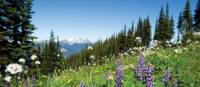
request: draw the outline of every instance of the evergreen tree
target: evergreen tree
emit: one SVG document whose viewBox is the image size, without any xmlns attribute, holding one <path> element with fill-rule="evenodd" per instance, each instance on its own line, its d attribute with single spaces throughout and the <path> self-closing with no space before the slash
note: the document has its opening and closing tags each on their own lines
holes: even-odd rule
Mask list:
<svg viewBox="0 0 200 87">
<path fill-rule="evenodd" d="M 3 57 L 0 59 L 6 59 L 5 63 L 2 65 L 12 62 L 17 62 L 19 58 L 29 58 L 31 54 L 32 53 L 33 45 L 34 45 L 33 40 L 37 37 L 33 37 L 32 34 L 35 29 L 34 25 L 31 22 L 31 15 L 33 12 L 31 11 L 32 1 L 33 0 L 1 0 L 0 3 L 0 37 L 1 44 L 0 44 L 2 47 L 0 51 L 4 51 L 3 52 L 0 52 L 4 54 L 0 56 Z M 3 53 L 6 52 L 5 54 Z M 28 55 L 29 57 L 27 57 Z"/>
<path fill-rule="evenodd" d="M 151 27 L 149 17 L 146 17 L 148 18 L 144 20 L 143 27 L 143 45 L 147 47 L 150 45 L 151 37 Z"/>
<path fill-rule="evenodd" d="M 166 27 L 165 32 L 166 36 L 165 36 L 168 41 L 170 41 L 172 37 L 171 30 L 172 30 L 170 26 L 171 25 L 171 21 L 169 17 L 169 7 L 168 2 L 166 7 L 165 20 L 164 18 L 165 22 L 164 25 L 165 23 L 165 29 Z"/>
<path fill-rule="evenodd" d="M 174 21 L 173 16 L 171 16 L 169 24 L 169 38 L 167 39 L 171 40 L 173 38 L 174 34 Z"/>
<path fill-rule="evenodd" d="M 131 28 L 128 29 L 127 38 L 128 44 L 128 48 L 132 48 L 134 45 L 134 24 L 132 22 Z"/>
<path fill-rule="evenodd" d="M 164 42 L 167 40 L 166 36 L 167 36 L 165 31 L 167 30 L 165 26 L 165 16 L 164 11 L 162 6 L 161 9 L 158 21 L 157 20 L 156 26 L 154 40 L 156 40 L 160 41 L 162 46 L 164 46 Z"/>
<path fill-rule="evenodd" d="M 142 40 L 143 36 L 143 22 L 140 16 L 138 23 L 137 24 L 137 28 L 135 33 L 135 37 L 140 37 Z"/>
<path fill-rule="evenodd" d="M 47 74 L 54 71 L 55 70 L 59 69 L 63 69 L 67 67 L 64 66 L 66 65 L 65 60 L 64 54 L 61 50 L 60 46 L 60 42 L 57 36 L 57 41 L 56 39 L 53 31 L 50 32 L 50 37 L 48 41 L 47 40 L 43 43 L 41 43 L 38 45 L 38 56 L 39 54 L 42 55 L 41 58 L 42 68 L 41 66 L 42 73 Z M 40 44 L 44 44 L 43 45 L 42 48 Z"/>
<path fill-rule="evenodd" d="M 200 0 L 198 0 L 197 6 L 195 11 L 194 18 L 194 27 L 195 31 L 200 32 Z"/>
<path fill-rule="evenodd" d="M 0 61 L 1 68 L 0 66 L 0 71 L 4 71 L 5 67 L 2 66 L 7 64 L 12 60 L 8 58 L 11 56 L 9 55 L 8 54 L 11 49 L 8 49 L 10 45 L 9 42 L 8 37 L 7 33 L 8 35 L 8 28 L 7 30 L 8 23 L 5 18 L 7 18 L 7 14 L 8 15 L 6 11 L 7 10 L 6 7 L 7 6 L 5 2 L 1 0 L 0 3 L 0 58 L 1 56 Z"/>
<path fill-rule="evenodd" d="M 127 50 L 126 39 L 126 26 L 124 26 L 124 29 L 118 34 L 118 38 L 117 43 L 118 47 L 116 48 L 118 48 L 118 52 L 123 52 L 126 48 Z"/>
<path fill-rule="evenodd" d="M 186 41 L 192 38 L 192 31 L 193 33 L 192 26 L 193 26 L 192 23 L 192 17 L 190 9 L 190 0 L 187 0 L 185 8 L 183 12 L 183 21 L 182 25 L 183 29 L 182 27 L 183 31 L 186 31 L 184 32 L 183 33 L 183 40 L 182 41 L 184 44 L 188 42 Z"/>
<path fill-rule="evenodd" d="M 182 33 L 184 32 L 182 28 L 184 28 L 182 26 L 183 20 L 183 16 L 181 12 L 179 15 L 179 16 L 177 28 L 178 28 L 178 33 L 177 42 L 180 41 L 181 37 L 180 39 L 180 34 L 184 34 Z"/>
<path fill-rule="evenodd" d="M 192 17 L 190 7 L 190 0 L 187 0 L 185 8 L 183 12 L 183 22 L 186 22 L 182 24 L 184 25 L 181 26 L 184 26 L 186 30 L 186 32 L 191 32 L 192 30 Z"/>
<path fill-rule="evenodd" d="M 161 9 L 158 21 L 157 20 L 156 26 L 154 40 L 158 40 L 164 48 L 165 46 L 168 42 L 169 41 L 172 39 L 174 32 L 174 24 L 173 17 L 170 18 L 169 15 L 169 6 L 167 3 L 166 12 L 165 14 L 162 6 Z"/>
</svg>

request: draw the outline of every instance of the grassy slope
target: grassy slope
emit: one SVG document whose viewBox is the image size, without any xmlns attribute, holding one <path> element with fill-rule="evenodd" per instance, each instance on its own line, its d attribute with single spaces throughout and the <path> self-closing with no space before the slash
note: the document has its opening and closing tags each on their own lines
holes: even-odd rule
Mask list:
<svg viewBox="0 0 200 87">
<path fill-rule="evenodd" d="M 146 51 L 145 54 L 145 62 L 148 63 L 152 63 L 154 67 L 154 71 L 153 75 L 156 87 L 163 87 L 162 81 L 166 67 L 170 67 L 171 72 L 171 76 L 170 80 L 169 87 L 172 87 L 171 86 L 173 82 L 173 78 L 176 77 L 178 78 L 178 84 L 179 86 L 190 87 L 198 87 L 200 84 L 200 70 L 199 66 L 200 62 L 200 46 L 191 45 L 187 46 L 187 47 L 178 49 L 179 51 L 181 53 L 176 53 L 177 48 L 160 49 L 153 51 Z M 106 75 L 111 69 L 114 76 L 115 77 L 116 65 L 117 60 L 114 58 L 110 59 L 105 65 L 85 66 L 79 68 L 81 69 L 75 70 L 77 71 L 71 70 L 61 71 L 57 73 L 55 73 L 53 77 L 47 79 L 47 77 L 41 76 L 40 80 L 38 80 L 39 86 L 44 87 L 48 85 L 51 87 L 77 87 L 82 80 L 85 83 L 86 87 L 89 87 L 91 80 L 94 84 L 94 87 L 107 87 L 106 84 L 108 82 L 106 79 Z M 124 70 L 123 71 L 124 76 L 123 79 L 123 87 L 135 87 L 135 82 L 133 74 L 133 70 L 136 65 L 138 61 L 138 56 L 136 55 L 132 55 L 132 56 L 121 58 Z M 140 82 L 138 87 L 145 87 L 145 85 Z M 115 82 L 114 78 L 112 81 L 112 86 L 110 87 L 114 87 Z"/>
</svg>

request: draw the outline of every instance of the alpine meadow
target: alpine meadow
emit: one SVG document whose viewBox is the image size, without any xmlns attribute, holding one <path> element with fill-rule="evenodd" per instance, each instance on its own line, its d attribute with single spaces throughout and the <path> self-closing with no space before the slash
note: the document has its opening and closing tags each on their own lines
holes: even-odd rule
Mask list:
<svg viewBox="0 0 200 87">
<path fill-rule="evenodd" d="M 0 87 L 200 87 L 200 4 L 200 0 L 0 0 Z"/>
</svg>

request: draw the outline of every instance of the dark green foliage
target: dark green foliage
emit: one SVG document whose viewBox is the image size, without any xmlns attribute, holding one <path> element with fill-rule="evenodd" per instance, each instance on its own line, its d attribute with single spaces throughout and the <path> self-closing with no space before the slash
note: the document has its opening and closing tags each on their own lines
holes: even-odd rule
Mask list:
<svg viewBox="0 0 200 87">
<path fill-rule="evenodd" d="M 168 38 L 170 41 L 173 37 L 174 33 L 174 20 L 172 16 L 171 17 L 169 21 L 169 25 L 168 30 L 169 28 L 168 33 L 169 31 Z"/>
<path fill-rule="evenodd" d="M 183 22 L 186 22 L 182 24 L 184 25 L 181 26 L 184 26 L 186 30 L 184 31 L 189 32 L 193 31 L 192 30 L 192 16 L 190 8 L 190 0 L 187 0 L 186 5 L 183 12 Z"/>
<path fill-rule="evenodd" d="M 35 29 L 34 25 L 31 22 L 31 15 L 33 12 L 31 11 L 32 1 L 33 0 L 1 0 L 0 3 L 0 48 L 0 58 L 1 56 L 0 62 L 1 60 L 0 64 L 3 66 L 7 65 L 9 63 L 13 62 L 17 62 L 19 58 L 25 58 L 25 59 L 29 58 L 32 52 L 33 48 L 32 48 L 34 44 L 33 41 L 36 37 L 32 36 L 32 34 Z"/>
<path fill-rule="evenodd" d="M 128 45 L 127 43 L 128 47 L 129 48 L 133 48 L 134 46 L 134 25 L 133 22 L 130 29 L 128 29 L 127 37 L 127 41 Z"/>
<path fill-rule="evenodd" d="M 126 26 L 124 26 L 124 29 L 119 33 L 117 37 L 118 37 L 117 44 L 118 48 L 117 46 L 118 49 L 118 52 L 123 52 L 128 49 L 127 47 L 126 34 Z"/>
<path fill-rule="evenodd" d="M 182 33 L 183 38 L 182 41 L 185 45 L 187 42 L 187 40 L 192 39 L 193 26 L 192 19 L 192 15 L 190 9 L 190 0 L 187 0 L 183 13 L 182 24 L 182 28 L 181 28 L 183 32 Z"/>
<path fill-rule="evenodd" d="M 182 13 L 180 13 L 179 16 L 177 28 L 178 28 L 178 34 L 177 41 L 180 41 L 181 37 L 180 39 L 180 34 L 184 33 L 183 32 L 182 30 L 184 29 L 182 29 L 183 17 Z"/>
<path fill-rule="evenodd" d="M 64 54 L 61 51 L 59 39 L 57 37 L 57 41 L 54 35 L 54 33 L 55 32 L 51 31 L 49 40 L 42 43 L 38 43 L 37 48 L 38 48 L 37 51 L 38 56 L 42 64 L 41 67 L 42 73 L 46 74 L 51 73 L 55 70 L 58 70 L 66 68 L 61 66 L 65 66 L 65 62 L 66 62 L 64 58 Z"/>
<path fill-rule="evenodd" d="M 137 24 L 137 28 L 135 33 L 135 37 L 138 37 L 143 38 L 143 22 L 140 16 L 138 23 Z"/>
<path fill-rule="evenodd" d="M 151 37 L 151 27 L 149 18 L 148 16 L 145 20 L 144 18 L 143 29 L 143 35 L 142 42 L 144 46 L 148 47 L 150 45 Z"/>
<path fill-rule="evenodd" d="M 174 32 L 174 21 L 172 16 L 170 19 L 169 14 L 169 7 L 167 3 L 167 6 L 166 13 L 164 13 L 164 10 L 162 6 L 161 9 L 160 13 L 159 18 L 156 23 L 155 31 L 154 40 L 158 40 L 161 44 L 161 46 L 166 47 L 166 42 L 171 40 L 173 38 Z"/>
<path fill-rule="evenodd" d="M 159 41 L 164 42 L 168 39 L 164 37 L 166 36 L 165 29 L 166 31 L 165 22 L 165 16 L 164 12 L 163 7 L 161 7 L 160 16 L 159 14 L 159 19 L 157 20 L 156 27 L 155 31 L 154 40 L 158 40 Z"/>
<path fill-rule="evenodd" d="M 198 0 L 197 6 L 195 11 L 194 20 L 194 27 L 195 31 L 200 32 L 200 0 Z"/>
</svg>

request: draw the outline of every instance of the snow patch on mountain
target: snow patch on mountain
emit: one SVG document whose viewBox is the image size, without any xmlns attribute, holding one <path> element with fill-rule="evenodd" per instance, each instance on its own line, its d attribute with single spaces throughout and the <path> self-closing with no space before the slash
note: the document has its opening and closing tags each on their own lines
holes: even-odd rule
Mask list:
<svg viewBox="0 0 200 87">
<path fill-rule="evenodd" d="M 84 39 L 80 37 L 73 37 L 75 38 L 65 39 L 61 41 L 61 43 L 70 44 L 68 45 L 79 44 L 86 44 L 91 43 L 88 39 Z"/>
<path fill-rule="evenodd" d="M 62 48 L 66 50 L 66 52 L 64 52 L 65 56 L 73 55 L 74 54 L 78 53 L 82 50 L 86 48 L 86 46 L 87 46 L 92 43 L 87 39 L 85 39 L 78 37 L 76 37 L 74 38 L 61 40 L 61 44 L 60 42 L 61 48 Z"/>
</svg>

